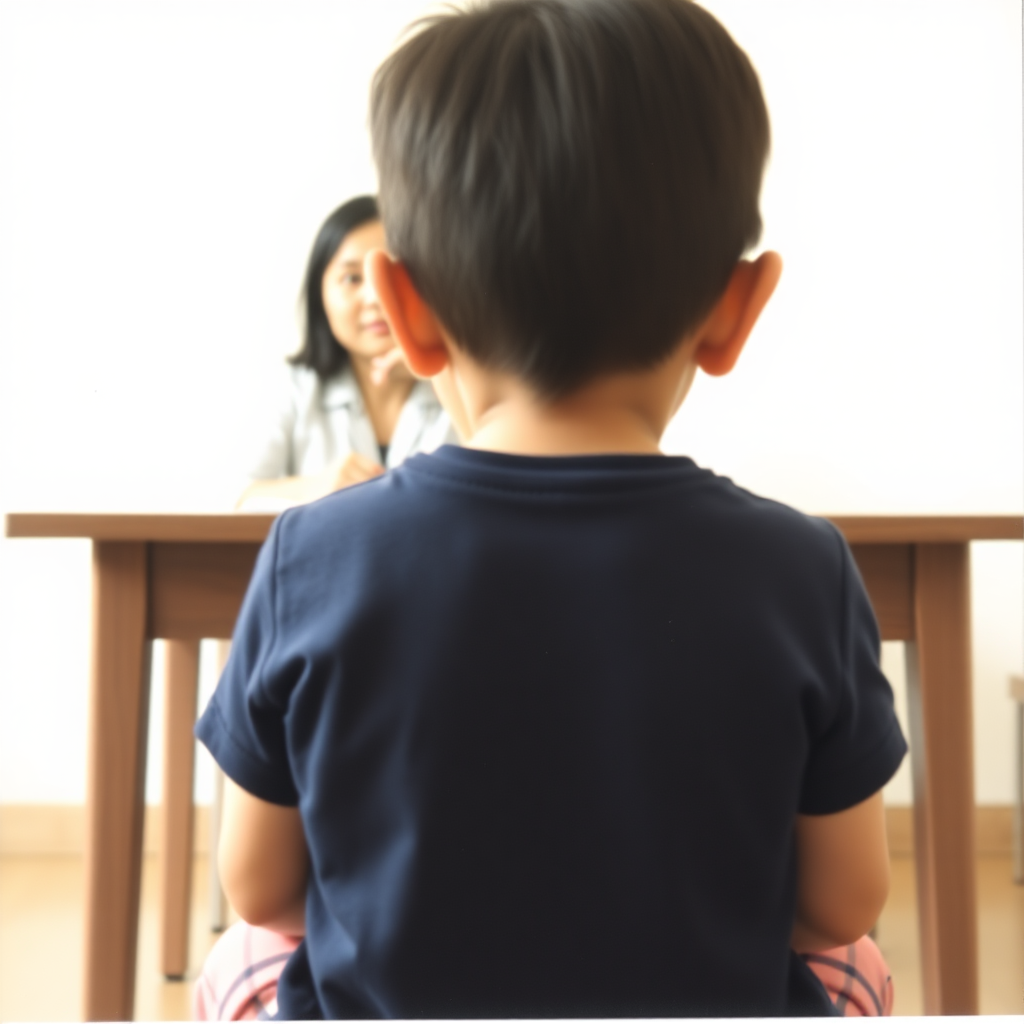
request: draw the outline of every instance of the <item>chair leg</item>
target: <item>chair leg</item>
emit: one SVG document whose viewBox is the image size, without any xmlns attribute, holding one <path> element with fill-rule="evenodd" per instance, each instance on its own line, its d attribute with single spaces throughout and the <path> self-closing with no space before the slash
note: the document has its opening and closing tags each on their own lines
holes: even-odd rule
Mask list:
<svg viewBox="0 0 1024 1024">
<path fill-rule="evenodd" d="M 224 782 L 224 775 L 215 763 L 214 768 L 214 787 L 213 800 L 210 810 L 209 840 L 210 844 L 209 867 L 209 907 L 211 932 L 221 932 L 227 927 L 228 905 L 220 882 L 217 855 L 219 843 Z M 230 653 L 231 646 L 230 641 L 222 640 L 218 642 L 218 678 L 222 674 Z"/>
<path fill-rule="evenodd" d="M 220 882 L 217 855 L 220 830 L 224 781 L 224 776 L 220 768 L 214 765 L 214 796 L 210 811 L 209 899 L 210 925 L 212 932 L 222 932 L 227 926 L 227 901 Z"/>
<path fill-rule="evenodd" d="M 1017 704 L 1016 713 L 1015 804 L 1013 842 L 1014 864 L 1014 882 L 1019 885 L 1024 884 L 1024 701 Z"/>
<path fill-rule="evenodd" d="M 194 727 L 197 709 L 199 641 L 167 641 L 164 708 L 164 749 L 161 845 L 162 861 L 162 915 L 161 958 L 162 970 L 167 979 L 183 979 L 187 970 L 193 840 Z"/>
</svg>

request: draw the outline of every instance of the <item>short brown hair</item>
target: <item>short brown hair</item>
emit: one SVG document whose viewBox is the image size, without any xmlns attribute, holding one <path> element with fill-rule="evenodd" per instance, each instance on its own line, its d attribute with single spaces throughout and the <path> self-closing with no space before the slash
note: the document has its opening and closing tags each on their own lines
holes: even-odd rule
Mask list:
<svg viewBox="0 0 1024 1024">
<path fill-rule="evenodd" d="M 512 372 L 548 398 L 567 394 L 601 373 L 654 367 L 703 319 L 723 290 L 735 263 L 760 237 L 759 192 L 769 145 L 769 119 L 757 76 L 746 55 L 708 12 L 687 0 L 501 0 L 426 19 L 375 73 L 370 117 L 382 217 L 392 253 L 405 263 L 418 289 L 459 344 L 481 364 Z"/>
</svg>

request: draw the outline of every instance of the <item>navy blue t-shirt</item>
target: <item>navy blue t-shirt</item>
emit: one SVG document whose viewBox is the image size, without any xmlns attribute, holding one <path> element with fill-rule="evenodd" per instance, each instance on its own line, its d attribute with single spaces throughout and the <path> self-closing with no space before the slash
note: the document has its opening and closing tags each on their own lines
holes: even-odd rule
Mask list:
<svg viewBox="0 0 1024 1024">
<path fill-rule="evenodd" d="M 758 497 L 680 457 L 622 455 L 536 458 L 445 447 L 374 480 L 282 514 L 270 532 L 239 616 L 231 659 L 196 732 L 231 779 L 264 801 L 299 806 L 311 856 L 305 939 L 284 970 L 278 992 L 280 1017 L 652 1017 L 829 1013 L 831 1004 L 809 971 L 789 950 L 795 900 L 794 816 L 839 812 L 874 794 L 894 773 L 906 750 L 879 662 L 878 628 L 849 549 L 833 525 Z"/>
</svg>

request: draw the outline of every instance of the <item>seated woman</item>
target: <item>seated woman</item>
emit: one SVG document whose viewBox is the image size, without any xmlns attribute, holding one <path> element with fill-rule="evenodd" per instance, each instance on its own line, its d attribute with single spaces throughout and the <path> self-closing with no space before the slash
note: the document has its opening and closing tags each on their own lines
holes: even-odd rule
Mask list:
<svg viewBox="0 0 1024 1024">
<path fill-rule="evenodd" d="M 315 499 L 338 489 L 377 476 L 417 452 L 430 451 L 444 443 L 457 443 L 457 436 L 429 381 L 417 381 L 406 369 L 362 265 L 368 251 L 387 247 L 375 197 L 362 195 L 343 204 L 327 218 L 316 237 L 305 273 L 302 301 L 305 322 L 302 349 L 290 358 L 281 401 L 262 450 L 250 471 L 251 482 L 238 502 L 239 508 L 274 510 Z"/>
</svg>

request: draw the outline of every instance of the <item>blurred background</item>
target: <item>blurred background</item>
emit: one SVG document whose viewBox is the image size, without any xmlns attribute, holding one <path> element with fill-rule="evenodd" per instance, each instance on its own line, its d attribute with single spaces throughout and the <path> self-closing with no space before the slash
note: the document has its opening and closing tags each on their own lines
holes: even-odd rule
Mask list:
<svg viewBox="0 0 1024 1024">
<path fill-rule="evenodd" d="M 416 0 L 0 0 L 0 511 L 227 509 L 245 480 L 247 446 L 260 434 L 268 387 L 297 342 L 296 301 L 308 248 L 321 221 L 340 201 L 376 187 L 365 122 L 369 78 L 406 24 L 432 7 Z M 1019 513 L 1024 506 L 1021 6 L 1009 0 L 708 0 L 760 72 L 772 119 L 773 148 L 763 196 L 764 244 L 784 255 L 784 277 L 736 372 L 721 380 L 701 379 L 665 438 L 666 451 L 686 454 L 757 492 L 821 513 Z M 0 807 L 83 804 L 91 557 L 86 541 L 0 540 Z M 1013 798 L 1013 726 L 1005 679 L 1024 670 L 1024 564 L 1021 544 L 993 543 L 973 546 L 976 793 L 980 804 L 1007 806 Z M 159 799 L 160 654 L 156 654 L 148 795 Z M 884 661 L 903 704 L 899 645 L 886 645 Z M 895 807 L 911 800 L 906 766 L 886 794 Z M 196 799 L 209 801 L 210 775 L 201 757 Z M 203 698 L 213 685 L 213 650 L 204 653 Z"/>
</svg>

